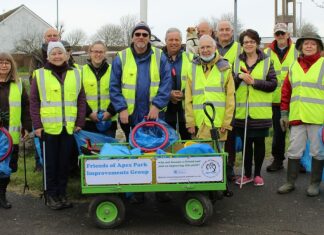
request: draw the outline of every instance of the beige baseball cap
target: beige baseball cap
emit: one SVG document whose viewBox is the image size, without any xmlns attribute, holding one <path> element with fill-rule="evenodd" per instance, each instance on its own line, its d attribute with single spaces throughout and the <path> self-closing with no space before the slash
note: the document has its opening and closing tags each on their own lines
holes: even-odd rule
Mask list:
<svg viewBox="0 0 324 235">
<path fill-rule="evenodd" d="M 288 32 L 288 28 L 287 24 L 283 23 L 277 23 L 274 28 L 274 33 L 275 33 L 279 31 L 286 32 Z"/>
</svg>

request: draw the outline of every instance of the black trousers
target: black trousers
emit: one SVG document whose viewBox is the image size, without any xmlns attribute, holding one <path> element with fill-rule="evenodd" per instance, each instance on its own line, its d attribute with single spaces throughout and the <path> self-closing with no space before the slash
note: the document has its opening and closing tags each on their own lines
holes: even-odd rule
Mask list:
<svg viewBox="0 0 324 235">
<path fill-rule="evenodd" d="M 245 176 L 250 177 L 252 176 L 252 169 L 253 155 L 254 157 L 254 177 L 256 176 L 260 176 L 261 172 L 262 165 L 265 157 L 265 137 L 247 137 L 246 142 L 246 149 L 244 165 L 245 172 Z"/>
<path fill-rule="evenodd" d="M 10 181 L 10 177 L 6 177 L 4 178 L 0 178 L 0 195 L 4 195 L 6 194 L 6 190 L 8 185 Z"/>
<path fill-rule="evenodd" d="M 273 156 L 275 161 L 282 162 L 285 158 L 284 153 L 285 155 L 285 142 L 286 132 L 283 132 L 280 126 L 280 119 L 281 115 L 280 110 L 280 106 L 273 106 L 272 108 L 273 114 L 272 118 L 273 124 L 273 133 L 272 152 L 271 150 L 272 156 Z"/>
<path fill-rule="evenodd" d="M 45 157 L 44 161 L 46 166 L 46 181 L 47 195 L 52 196 L 66 195 L 66 190 L 68 179 L 69 172 L 70 168 L 71 156 L 73 150 L 71 147 L 73 144 L 74 139 L 73 135 L 68 134 L 64 127 L 62 131 L 59 135 L 44 134 L 45 148 Z"/>
<path fill-rule="evenodd" d="M 192 140 L 191 135 L 188 131 L 186 127 L 184 122 L 179 122 L 179 133 L 182 141 L 183 140 Z M 170 126 L 176 130 L 176 121 L 174 122 L 167 122 Z"/>
<path fill-rule="evenodd" d="M 229 153 L 228 154 L 228 156 L 227 165 L 228 165 L 232 167 L 235 165 L 236 151 L 235 146 L 235 142 L 236 134 L 235 130 L 231 130 L 233 131 L 228 131 L 227 140 L 225 142 L 225 152 Z"/>
</svg>

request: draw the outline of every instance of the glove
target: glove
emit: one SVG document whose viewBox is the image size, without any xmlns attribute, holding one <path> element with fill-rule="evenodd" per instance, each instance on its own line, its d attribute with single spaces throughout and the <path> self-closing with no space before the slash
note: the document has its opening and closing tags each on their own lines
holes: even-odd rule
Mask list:
<svg viewBox="0 0 324 235">
<path fill-rule="evenodd" d="M 288 111 L 284 110 L 285 111 L 281 111 L 280 125 L 283 132 L 285 132 L 289 127 Z"/>
</svg>

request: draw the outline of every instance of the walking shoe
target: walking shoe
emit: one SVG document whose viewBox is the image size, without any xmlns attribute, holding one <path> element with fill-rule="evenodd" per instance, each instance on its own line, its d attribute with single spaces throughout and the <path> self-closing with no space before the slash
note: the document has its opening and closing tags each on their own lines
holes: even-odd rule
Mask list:
<svg viewBox="0 0 324 235">
<path fill-rule="evenodd" d="M 273 161 L 270 165 L 266 167 L 267 172 L 275 172 L 280 170 L 284 168 L 283 165 L 282 161 L 278 161 L 274 160 Z"/>
<path fill-rule="evenodd" d="M 7 209 L 10 209 L 12 206 L 10 202 L 8 202 L 7 198 L 6 200 L 6 195 L 4 194 L 0 194 L 0 207 Z"/>
<path fill-rule="evenodd" d="M 243 179 L 242 185 L 243 183 L 243 185 L 253 182 L 253 178 L 252 177 L 248 177 L 244 176 Z M 241 177 L 238 177 L 235 183 L 239 185 L 241 184 Z"/>
<path fill-rule="evenodd" d="M 257 186 L 263 186 L 264 185 L 264 181 L 262 177 L 260 176 L 256 176 L 254 179 L 254 185 Z"/>
</svg>

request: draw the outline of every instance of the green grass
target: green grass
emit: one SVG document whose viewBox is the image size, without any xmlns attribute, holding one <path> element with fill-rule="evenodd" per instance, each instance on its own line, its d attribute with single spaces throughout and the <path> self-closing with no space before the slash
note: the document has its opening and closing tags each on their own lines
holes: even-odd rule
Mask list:
<svg viewBox="0 0 324 235">
<path fill-rule="evenodd" d="M 43 190 L 43 172 L 34 172 L 34 168 L 35 164 L 34 155 L 33 153 L 26 155 L 27 183 L 28 181 L 29 190 L 26 191 L 27 193 L 32 195 L 37 196 L 41 195 Z M 11 181 L 8 188 L 11 192 L 12 191 L 19 193 L 23 193 L 25 183 L 24 178 L 24 165 L 23 156 L 20 156 L 18 164 L 18 172 L 11 174 Z M 81 192 L 80 179 L 76 177 L 70 178 L 68 184 L 68 195 L 75 200 L 75 199 L 79 199 L 83 198 Z"/>
</svg>

